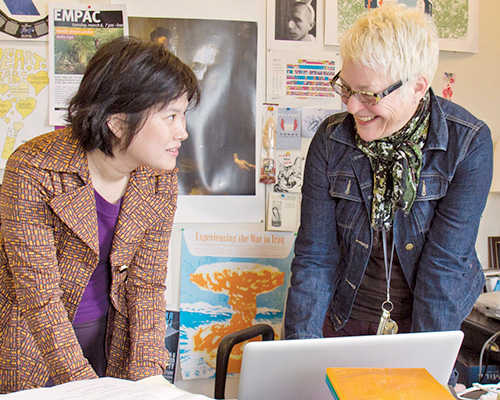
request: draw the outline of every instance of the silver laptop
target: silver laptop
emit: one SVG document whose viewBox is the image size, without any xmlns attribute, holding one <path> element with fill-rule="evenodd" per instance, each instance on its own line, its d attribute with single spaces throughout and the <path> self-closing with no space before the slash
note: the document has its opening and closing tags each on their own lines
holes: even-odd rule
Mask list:
<svg viewBox="0 0 500 400">
<path fill-rule="evenodd" d="M 331 400 L 332 396 L 326 383 L 326 367 L 362 367 L 425 368 L 443 385 L 447 384 L 458 354 L 463 338 L 463 331 L 446 331 L 375 336 L 360 336 L 333 338 L 250 342 L 244 346 L 238 393 L 238 400 L 302 400 L 306 399 L 323 400 Z"/>
</svg>

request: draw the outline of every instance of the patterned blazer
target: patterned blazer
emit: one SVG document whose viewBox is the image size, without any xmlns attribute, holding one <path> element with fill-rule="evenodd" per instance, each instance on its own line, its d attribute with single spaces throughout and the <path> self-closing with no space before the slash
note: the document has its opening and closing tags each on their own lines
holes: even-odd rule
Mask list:
<svg viewBox="0 0 500 400">
<path fill-rule="evenodd" d="M 96 374 L 84 358 L 71 324 L 87 283 L 98 262 L 99 249 L 98 228 L 94 191 L 88 169 L 86 154 L 67 129 L 41 135 L 17 149 L 8 160 L 0 197 L 0 393 L 44 386 L 50 374 L 56 384 L 81 379 L 95 378 Z M 164 294 L 167 268 L 168 248 L 177 200 L 177 171 L 161 171 L 142 166 L 131 174 L 115 230 L 110 257 L 112 279 L 106 345 L 108 364 L 106 376 L 135 380 L 162 373 L 168 363 L 168 354 L 164 344 L 166 328 L 165 301 Z"/>
</svg>

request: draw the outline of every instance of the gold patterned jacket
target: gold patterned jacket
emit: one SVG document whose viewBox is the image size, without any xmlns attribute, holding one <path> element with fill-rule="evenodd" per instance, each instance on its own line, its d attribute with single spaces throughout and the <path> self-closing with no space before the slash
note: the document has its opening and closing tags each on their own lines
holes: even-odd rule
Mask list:
<svg viewBox="0 0 500 400">
<path fill-rule="evenodd" d="M 83 356 L 71 324 L 87 283 L 98 262 L 99 249 L 98 228 L 94 191 L 89 173 L 86 154 L 66 128 L 40 136 L 19 147 L 8 160 L 0 197 L 0 394 L 44 385 L 50 375 L 56 384 L 82 379 L 95 378 L 96 374 Z M 132 173 L 124 196 L 114 235 L 110 257 L 112 279 L 106 345 L 108 364 L 106 376 L 135 380 L 162 373 L 168 361 L 168 354 L 164 345 L 166 322 L 164 293 L 167 269 L 168 248 L 177 200 L 177 171 L 161 171 L 142 166 Z"/>
</svg>

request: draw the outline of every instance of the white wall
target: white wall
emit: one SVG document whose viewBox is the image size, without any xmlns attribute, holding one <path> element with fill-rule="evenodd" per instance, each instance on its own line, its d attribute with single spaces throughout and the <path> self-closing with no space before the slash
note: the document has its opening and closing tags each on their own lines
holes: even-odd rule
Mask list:
<svg viewBox="0 0 500 400">
<path fill-rule="evenodd" d="M 437 73 L 433 83 L 436 93 L 440 94 L 442 86 L 442 77 L 444 72 L 453 72 L 457 74 L 452 100 L 466 108 L 489 125 L 495 144 L 500 138 L 500 77 L 499 73 L 500 61 L 500 25 L 497 17 L 500 12 L 500 2 L 496 0 L 470 0 L 480 2 L 479 47 L 479 52 L 476 54 L 441 52 Z M 484 211 L 476 244 L 476 248 L 483 267 L 487 267 L 488 260 L 487 251 L 487 236 L 500 236 L 500 193 L 490 193 L 486 207 Z"/>
</svg>

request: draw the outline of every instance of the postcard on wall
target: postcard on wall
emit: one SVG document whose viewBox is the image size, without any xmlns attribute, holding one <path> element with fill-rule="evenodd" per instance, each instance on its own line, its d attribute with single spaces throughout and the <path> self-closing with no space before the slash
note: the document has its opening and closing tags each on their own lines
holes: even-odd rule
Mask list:
<svg viewBox="0 0 500 400">
<path fill-rule="evenodd" d="M 270 192 L 268 197 L 266 221 L 266 230 L 271 231 L 285 231 L 294 232 L 298 229 L 299 221 L 300 197 L 300 193 L 288 193 Z"/>
<path fill-rule="evenodd" d="M 180 352 L 181 374 L 183 379 L 209 378 L 215 375 L 217 348 L 223 336 L 259 323 L 266 323 L 273 327 L 276 338 L 279 338 L 284 312 L 284 308 L 290 274 L 290 267 L 293 254 L 294 234 L 282 232 L 244 231 L 239 232 L 187 229 L 183 231 L 182 245 L 180 325 Z M 233 347 L 228 367 L 228 373 L 238 373 L 241 366 L 242 344 Z"/>
<path fill-rule="evenodd" d="M 302 137 L 313 137 L 319 127 L 324 120 L 329 116 L 341 110 L 327 109 L 308 107 L 303 107 L 302 110 Z"/>
<path fill-rule="evenodd" d="M 338 71 L 340 64 L 340 58 L 336 52 L 291 52 L 276 50 L 269 50 L 267 66 L 267 96 L 266 101 L 270 103 L 276 103 L 289 105 L 293 107 L 312 106 L 323 108 L 341 109 L 340 98 L 332 89 L 329 82 Z"/>
<path fill-rule="evenodd" d="M 54 125 L 65 125 L 64 119 L 69 101 L 73 97 L 77 90 L 88 62 L 102 45 L 118 37 L 128 35 L 128 21 L 124 5 L 106 5 L 94 6 L 78 4 L 51 3 L 49 7 L 49 22 L 50 26 L 49 45 L 49 75 L 50 79 L 49 90 L 49 124 Z"/>
<path fill-rule="evenodd" d="M 275 192 L 292 192 L 299 193 L 301 189 L 303 180 L 303 162 L 304 158 L 301 150 L 289 150 L 277 149 L 275 157 L 276 161 L 276 182 L 273 187 Z"/>
<path fill-rule="evenodd" d="M 301 139 L 302 117 L 300 108 L 294 108 L 280 107 L 278 111 L 276 137 L 276 149 L 301 149 Z"/>
</svg>

